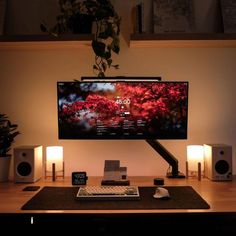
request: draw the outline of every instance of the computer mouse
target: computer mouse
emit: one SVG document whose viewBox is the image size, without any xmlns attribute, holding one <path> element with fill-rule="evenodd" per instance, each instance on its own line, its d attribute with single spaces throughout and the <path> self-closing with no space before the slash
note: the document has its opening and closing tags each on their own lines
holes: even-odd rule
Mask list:
<svg viewBox="0 0 236 236">
<path fill-rule="evenodd" d="M 165 188 L 161 187 L 157 187 L 154 195 L 153 196 L 154 198 L 165 199 L 169 199 L 170 197 L 169 191 Z"/>
</svg>

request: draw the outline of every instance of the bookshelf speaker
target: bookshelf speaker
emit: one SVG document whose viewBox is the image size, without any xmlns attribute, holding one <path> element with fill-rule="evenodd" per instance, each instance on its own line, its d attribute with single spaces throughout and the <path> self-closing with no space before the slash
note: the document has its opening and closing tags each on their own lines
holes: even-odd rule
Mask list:
<svg viewBox="0 0 236 236">
<path fill-rule="evenodd" d="M 17 182 L 26 182 L 30 183 L 31 182 L 35 182 L 42 177 L 43 169 L 43 163 L 42 146 L 20 146 L 22 147 L 18 147 L 14 148 L 14 181 Z"/>
<path fill-rule="evenodd" d="M 204 144 L 204 173 L 205 177 L 206 177 L 213 181 L 225 181 L 232 180 L 232 147 L 228 145 L 222 144 Z"/>
</svg>

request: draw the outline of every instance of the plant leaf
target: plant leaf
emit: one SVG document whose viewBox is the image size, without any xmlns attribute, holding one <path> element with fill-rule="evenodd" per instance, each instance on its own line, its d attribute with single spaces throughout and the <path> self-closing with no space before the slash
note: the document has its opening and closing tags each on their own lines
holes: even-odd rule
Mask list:
<svg viewBox="0 0 236 236">
<path fill-rule="evenodd" d="M 115 69 L 119 69 L 119 65 L 117 63 L 116 65 L 112 65 Z"/>
<path fill-rule="evenodd" d="M 103 72 L 105 72 L 107 68 L 107 64 L 104 62 L 103 61 L 102 66 Z"/>
<path fill-rule="evenodd" d="M 43 23 L 41 23 L 40 26 L 41 31 L 44 32 L 48 32 L 46 25 Z"/>
<path fill-rule="evenodd" d="M 114 45 L 114 48 L 113 46 L 112 51 L 116 53 L 117 55 L 118 53 L 119 55 L 120 49 L 119 45 Z"/>
<path fill-rule="evenodd" d="M 98 55 L 98 56 L 103 58 L 104 57 L 106 45 L 102 42 L 99 42 L 95 40 L 93 40 L 92 43 L 92 47 L 96 55 Z"/>
<path fill-rule="evenodd" d="M 110 68 L 111 65 L 113 60 L 110 58 L 108 60 L 107 58 L 107 63 Z"/>
<path fill-rule="evenodd" d="M 105 73 L 103 72 L 99 72 L 98 77 L 100 77 L 104 78 L 105 77 Z"/>
<path fill-rule="evenodd" d="M 105 51 L 104 58 L 107 60 L 111 58 L 111 51 L 109 49 L 106 53 Z"/>
</svg>

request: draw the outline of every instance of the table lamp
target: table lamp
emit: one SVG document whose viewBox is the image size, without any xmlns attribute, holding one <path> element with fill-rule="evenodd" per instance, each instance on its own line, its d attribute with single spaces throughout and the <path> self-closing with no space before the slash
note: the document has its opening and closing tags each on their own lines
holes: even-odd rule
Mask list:
<svg viewBox="0 0 236 236">
<path fill-rule="evenodd" d="M 48 146 L 46 149 L 46 171 L 45 176 L 48 177 L 47 173 L 51 173 L 52 179 L 54 182 L 56 179 L 56 177 L 63 177 L 64 179 L 64 171 L 63 152 L 63 147 L 61 146 Z"/>
<path fill-rule="evenodd" d="M 187 148 L 187 154 L 186 171 L 186 177 L 190 177 L 188 176 L 194 177 L 198 176 L 198 180 L 200 181 L 201 179 L 201 175 L 203 164 L 204 154 L 204 150 L 202 145 L 188 145 Z"/>
</svg>

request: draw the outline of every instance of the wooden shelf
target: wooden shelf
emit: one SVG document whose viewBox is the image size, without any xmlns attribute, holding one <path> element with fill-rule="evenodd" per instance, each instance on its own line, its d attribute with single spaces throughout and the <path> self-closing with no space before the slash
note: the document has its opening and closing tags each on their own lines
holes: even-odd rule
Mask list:
<svg viewBox="0 0 236 236">
<path fill-rule="evenodd" d="M 169 34 L 132 34 L 130 38 L 130 48 L 197 48 L 216 47 L 220 48 L 225 47 L 232 47 L 236 48 L 236 33 L 232 34 L 228 34 L 220 33 L 216 34 L 198 33 L 184 33 L 180 34 L 173 33 Z M 6 35 L 0 36 L 0 50 L 19 50 L 52 49 L 66 49 L 87 48 L 91 46 L 91 42 L 93 38 L 93 35 L 82 34 L 78 35 L 74 34 L 69 34 L 56 37 L 48 35 Z"/>
<path fill-rule="evenodd" d="M 236 33 L 232 34 L 216 33 L 218 34 L 198 33 L 173 33 L 167 34 L 132 34 L 130 40 L 130 48 L 181 48 L 214 47 L 236 47 Z"/>
<path fill-rule="evenodd" d="M 0 50 L 19 50 L 34 49 L 32 50 L 39 49 L 67 49 L 82 48 L 86 48 L 89 46 L 91 46 L 91 42 L 93 38 L 93 35 L 88 35 L 84 34 L 78 35 L 73 34 L 69 34 L 67 35 L 63 35 L 56 37 L 48 35 L 16 35 L 18 36 L 12 35 L 6 35 L 0 36 Z"/>
</svg>

